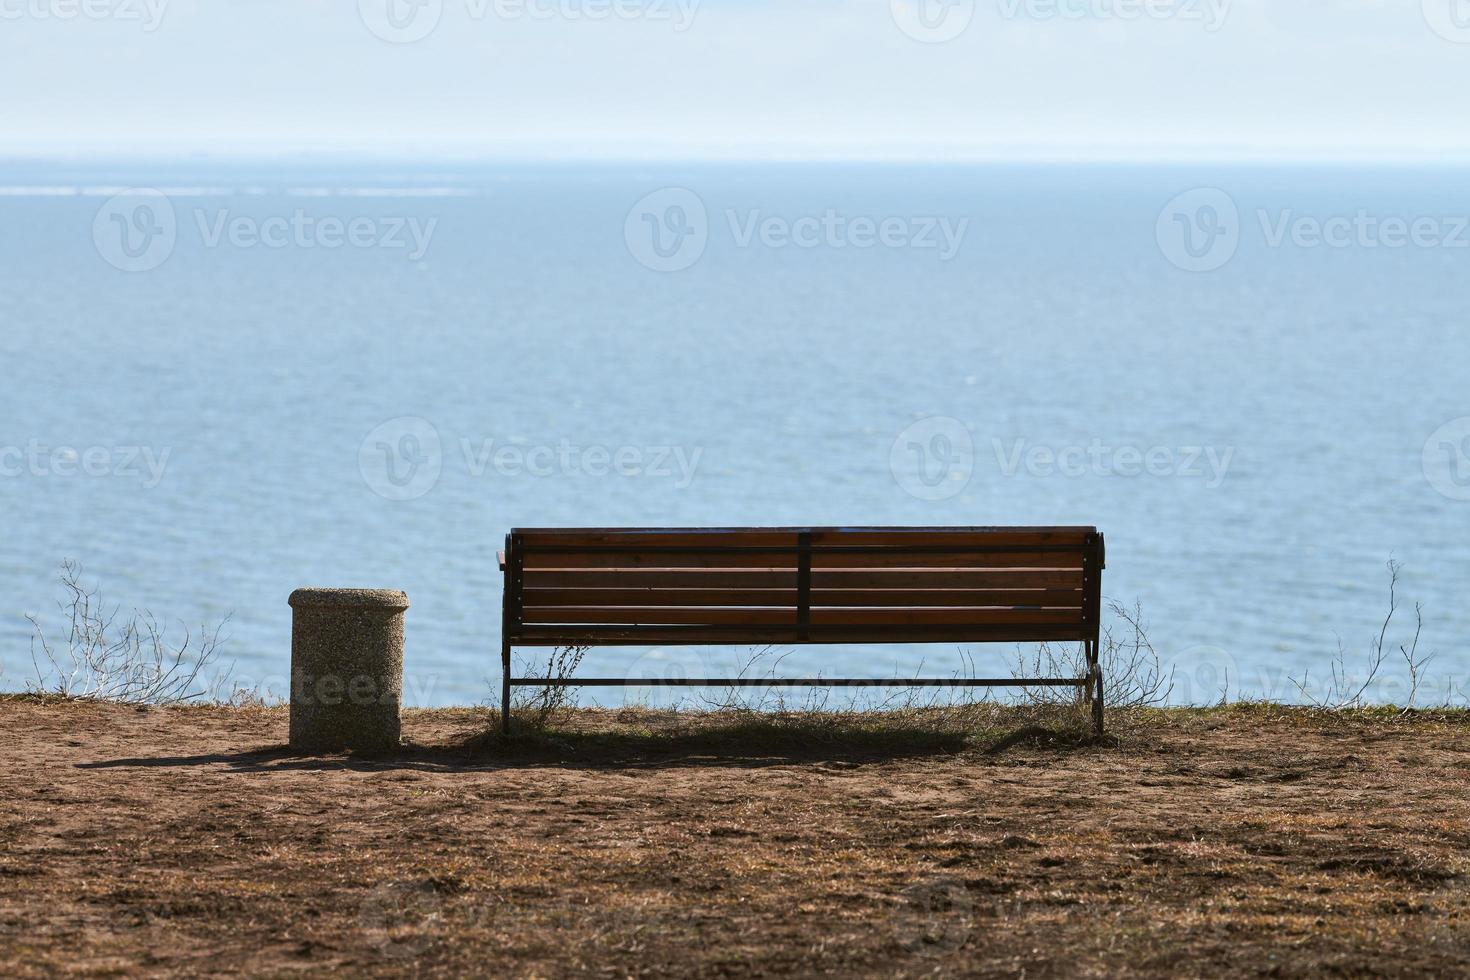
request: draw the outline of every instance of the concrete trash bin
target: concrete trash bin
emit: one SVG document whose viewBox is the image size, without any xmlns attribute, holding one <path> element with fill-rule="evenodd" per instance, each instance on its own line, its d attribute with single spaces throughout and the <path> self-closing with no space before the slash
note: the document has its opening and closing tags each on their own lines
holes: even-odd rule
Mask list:
<svg viewBox="0 0 1470 980">
<path fill-rule="evenodd" d="M 292 593 L 288 601 L 293 610 L 291 658 L 290 744 L 293 749 L 309 751 L 376 751 L 396 748 L 400 741 L 400 710 L 404 638 L 404 614 L 410 603 L 405 592 L 394 590 L 300 588 Z"/>
</svg>

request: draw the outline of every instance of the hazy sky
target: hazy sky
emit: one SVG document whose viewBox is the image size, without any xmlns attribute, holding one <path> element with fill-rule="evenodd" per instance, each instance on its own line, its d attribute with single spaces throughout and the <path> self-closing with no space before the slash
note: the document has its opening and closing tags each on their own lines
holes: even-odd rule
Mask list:
<svg viewBox="0 0 1470 980">
<path fill-rule="evenodd" d="M 1470 0 L 0 0 L 0 156 L 114 156 L 366 154 L 400 157 L 482 157 L 1265 158 L 1470 159 Z"/>
</svg>

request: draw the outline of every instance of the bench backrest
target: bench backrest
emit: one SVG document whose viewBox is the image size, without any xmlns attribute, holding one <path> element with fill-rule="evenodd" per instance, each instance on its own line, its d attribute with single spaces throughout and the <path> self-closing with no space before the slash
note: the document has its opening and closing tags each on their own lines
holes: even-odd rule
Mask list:
<svg viewBox="0 0 1470 980">
<path fill-rule="evenodd" d="M 770 643 L 1057 641 L 1097 640 L 1104 548 L 1102 535 L 1093 527 L 1024 527 L 816 528 L 516 529 L 506 537 L 504 621 L 508 639 L 521 646 Z"/>
</svg>

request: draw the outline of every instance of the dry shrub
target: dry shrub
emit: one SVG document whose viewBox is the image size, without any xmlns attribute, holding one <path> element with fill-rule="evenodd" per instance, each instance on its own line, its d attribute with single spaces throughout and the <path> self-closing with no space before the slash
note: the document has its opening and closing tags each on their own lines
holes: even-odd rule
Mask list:
<svg viewBox="0 0 1470 980">
<path fill-rule="evenodd" d="M 1107 607 L 1116 621 L 1102 626 L 1099 648 L 1099 662 L 1103 673 L 1105 707 L 1112 709 L 1158 707 L 1166 704 L 1173 690 L 1173 669 L 1165 671 L 1160 658 L 1150 641 L 1138 601 L 1131 609 L 1111 600 Z M 1089 670 L 1082 646 L 1062 646 L 1043 642 L 1029 653 L 1018 651 L 1013 662 L 1012 676 L 1019 678 L 1060 677 L 1085 677 Z M 1082 688 L 1022 687 L 1023 699 L 1031 704 L 1081 706 L 1084 697 Z"/>
<path fill-rule="evenodd" d="M 34 629 L 31 649 L 35 678 L 31 686 L 34 693 L 71 699 L 88 699 L 134 704 L 173 704 L 206 698 L 213 686 L 202 683 L 201 674 L 218 659 L 221 631 L 228 620 L 194 634 L 185 626 L 181 642 L 169 641 L 166 624 L 144 609 L 122 619 L 118 607 L 106 608 L 95 589 L 82 585 L 80 565 L 72 561 L 64 561 L 60 579 L 67 597 L 57 604 L 69 625 L 64 649 L 53 647 L 36 616 L 27 616 Z M 229 675 L 227 670 L 215 683 Z"/>
<path fill-rule="evenodd" d="M 1347 667 L 1345 650 L 1339 637 L 1336 654 L 1330 663 L 1327 687 L 1321 694 L 1314 694 L 1310 688 L 1310 671 L 1305 671 L 1300 679 L 1290 678 L 1305 703 L 1312 707 L 1328 711 L 1363 708 L 1372 701 L 1366 697 L 1369 688 L 1380 678 L 1390 658 L 1386 639 L 1399 608 L 1398 587 L 1403 563 L 1390 559 L 1387 564 L 1389 575 L 1388 609 L 1377 634 L 1370 640 L 1363 671 L 1355 676 Z M 1425 668 L 1434 657 L 1433 653 L 1421 655 L 1418 651 L 1423 628 L 1423 606 L 1416 602 L 1414 609 L 1414 628 L 1411 640 L 1396 647 L 1407 672 L 1407 696 L 1403 711 L 1408 712 L 1415 707 Z M 1443 706 L 1449 706 L 1449 692 Z"/>
<path fill-rule="evenodd" d="M 567 683 L 580 665 L 590 647 L 584 646 L 554 647 L 548 656 L 543 677 L 559 682 L 535 687 L 517 687 L 511 691 L 512 721 L 523 730 L 543 732 L 571 705 L 577 688 Z M 524 667 L 524 673 L 527 677 L 534 664 L 527 662 Z"/>
</svg>

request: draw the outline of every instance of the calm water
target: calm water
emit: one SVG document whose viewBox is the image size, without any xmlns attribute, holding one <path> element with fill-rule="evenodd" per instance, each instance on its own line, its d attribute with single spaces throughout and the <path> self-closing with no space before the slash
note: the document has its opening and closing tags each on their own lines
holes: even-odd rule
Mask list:
<svg viewBox="0 0 1470 980">
<path fill-rule="evenodd" d="M 1402 600 L 1422 602 L 1434 692 L 1470 683 L 1470 343 L 1469 174 L 1449 171 L 771 167 L 506 168 L 439 172 L 386 168 L 76 168 L 11 165 L 0 170 L 0 505 L 0 685 L 21 688 L 30 674 L 28 612 L 58 629 L 56 565 L 75 557 L 111 601 L 196 623 L 232 614 L 227 649 L 239 679 L 284 691 L 289 655 L 289 592 L 300 585 L 396 586 L 409 592 L 407 668 L 410 699 L 423 705 L 483 701 L 498 682 L 499 540 L 511 525 L 1090 523 L 1108 534 L 1107 595 L 1143 606 L 1156 647 L 1181 669 L 1177 700 L 1213 700 L 1228 669 L 1232 694 L 1293 696 L 1286 674 L 1324 673 L 1339 640 L 1356 659 L 1387 609 L 1387 559 L 1403 561 Z M 596 650 L 585 671 L 721 671 L 746 651 Z M 846 649 L 842 664 L 864 674 L 958 669 L 959 651 L 946 647 Z M 795 648 L 782 669 L 832 673 L 832 650 Z M 978 648 L 981 672 L 1001 671 L 1007 648 Z M 163 191 L 109 203 L 120 187 Z M 1374 694 L 1402 701 L 1393 681 Z"/>
</svg>

